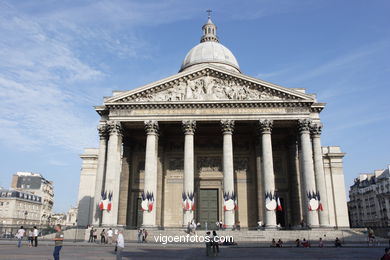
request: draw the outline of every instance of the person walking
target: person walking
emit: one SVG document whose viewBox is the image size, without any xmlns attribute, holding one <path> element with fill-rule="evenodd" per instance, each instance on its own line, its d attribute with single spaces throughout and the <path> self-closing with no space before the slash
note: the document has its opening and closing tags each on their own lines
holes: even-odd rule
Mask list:
<svg viewBox="0 0 390 260">
<path fill-rule="evenodd" d="M 106 237 L 105 229 L 103 229 L 100 234 L 101 239 L 100 243 L 101 241 L 101 244 L 105 244 L 106 243 L 106 239 L 105 235 Z"/>
<path fill-rule="evenodd" d="M 32 247 L 33 245 L 34 238 L 32 237 L 34 237 L 33 233 L 34 235 L 33 229 L 30 229 L 28 232 L 28 247 Z"/>
<path fill-rule="evenodd" d="M 113 231 L 110 227 L 108 231 L 107 230 L 108 243 L 111 245 L 113 241 Z"/>
<path fill-rule="evenodd" d="M 213 230 L 212 237 L 212 247 L 214 256 L 217 256 L 219 253 L 219 238 L 215 230 Z"/>
<path fill-rule="evenodd" d="M 119 229 L 116 242 L 116 259 L 118 260 L 122 260 L 122 253 L 125 245 L 124 244 L 124 240 L 123 231 Z"/>
<path fill-rule="evenodd" d="M 17 243 L 18 248 L 20 248 L 22 244 L 22 240 L 25 235 L 25 231 L 22 225 L 19 230 L 17 232 L 16 237 L 18 240 L 18 245 Z"/>
<path fill-rule="evenodd" d="M 96 243 L 97 241 L 97 229 L 94 229 L 93 234 L 93 242 Z"/>
<path fill-rule="evenodd" d="M 55 241 L 55 245 L 53 253 L 54 260 L 59 260 L 60 258 L 60 252 L 62 248 L 63 244 L 64 236 L 64 234 L 61 228 L 61 225 L 59 224 L 57 224 L 54 228 L 56 232 L 55 234 L 55 238 L 53 240 Z"/>
<path fill-rule="evenodd" d="M 142 233 L 143 235 L 143 242 L 146 243 L 147 241 L 147 239 L 148 233 L 146 229 L 143 229 Z"/>
<path fill-rule="evenodd" d="M 141 229 L 138 230 L 137 239 L 138 243 L 142 243 L 142 239 L 143 235 L 142 233 L 143 233 Z"/>
<path fill-rule="evenodd" d="M 94 230 L 92 225 L 89 233 L 89 238 L 88 242 L 91 243 L 93 242 L 93 234 Z"/>
<path fill-rule="evenodd" d="M 35 225 L 33 231 L 34 243 L 34 247 L 37 247 L 38 245 L 38 240 L 39 232 L 36 226 Z"/>
<path fill-rule="evenodd" d="M 207 231 L 206 234 L 205 238 L 206 250 L 206 256 L 211 256 L 212 249 L 210 248 L 212 248 L 212 244 L 213 244 L 210 231 Z"/>
</svg>

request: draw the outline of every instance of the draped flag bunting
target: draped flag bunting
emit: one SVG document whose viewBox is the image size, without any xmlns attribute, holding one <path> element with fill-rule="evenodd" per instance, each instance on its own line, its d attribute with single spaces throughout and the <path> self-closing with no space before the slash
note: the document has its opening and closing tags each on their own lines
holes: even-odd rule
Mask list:
<svg viewBox="0 0 390 260">
<path fill-rule="evenodd" d="M 282 211 L 283 210 L 282 207 L 280 200 L 280 199 L 277 195 L 277 211 Z"/>
<path fill-rule="evenodd" d="M 308 202 L 309 200 L 308 206 L 308 210 L 311 211 L 318 211 L 318 210 L 322 211 L 323 209 L 322 203 L 320 201 L 320 196 L 319 192 L 309 191 L 307 194 Z"/>
<path fill-rule="evenodd" d="M 275 192 L 273 194 L 271 191 L 265 193 L 265 206 L 268 211 L 273 211 L 275 210 L 282 211 L 282 206 L 281 206 L 279 197 L 277 196 Z"/>
<path fill-rule="evenodd" d="M 189 192 L 187 193 L 183 192 L 182 195 L 183 206 L 183 210 L 188 211 L 194 211 L 195 209 L 195 199 L 194 194 L 193 192 Z"/>
<path fill-rule="evenodd" d="M 112 208 L 112 200 L 113 194 L 112 192 L 102 191 L 101 194 L 101 201 L 100 201 L 98 206 L 101 211 L 105 210 L 110 211 Z"/>
<path fill-rule="evenodd" d="M 101 193 L 101 200 L 99 204 L 99 207 L 101 211 L 104 210 L 104 201 L 106 198 L 106 193 L 107 192 L 103 191 Z"/>
<path fill-rule="evenodd" d="M 154 201 L 155 201 L 153 192 L 148 192 L 148 190 L 145 194 L 144 190 L 141 194 L 141 199 L 142 199 L 141 203 L 141 207 L 143 211 L 147 211 L 149 212 L 153 211 L 154 205 Z"/>
<path fill-rule="evenodd" d="M 223 194 L 224 200 L 224 204 L 223 208 L 225 212 L 226 211 L 237 210 L 238 208 L 238 203 L 237 196 L 233 191 L 230 195 L 230 192 L 224 192 L 224 196 Z"/>
<path fill-rule="evenodd" d="M 108 200 L 107 211 L 111 211 L 112 207 L 112 198 L 113 194 L 111 191 L 108 196 Z"/>
</svg>

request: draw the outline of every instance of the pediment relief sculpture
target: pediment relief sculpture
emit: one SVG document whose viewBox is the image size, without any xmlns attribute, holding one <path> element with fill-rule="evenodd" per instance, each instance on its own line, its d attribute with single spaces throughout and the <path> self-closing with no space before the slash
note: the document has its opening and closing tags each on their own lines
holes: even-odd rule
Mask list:
<svg viewBox="0 0 390 260">
<path fill-rule="evenodd" d="M 121 100 L 122 102 L 133 101 L 192 101 L 232 100 L 285 100 L 286 97 L 272 93 L 266 89 L 262 89 L 255 86 L 250 86 L 232 79 L 222 79 L 209 76 L 203 77 L 191 80 L 183 80 L 179 81 L 173 86 L 157 92 L 141 93 L 135 94 Z"/>
</svg>

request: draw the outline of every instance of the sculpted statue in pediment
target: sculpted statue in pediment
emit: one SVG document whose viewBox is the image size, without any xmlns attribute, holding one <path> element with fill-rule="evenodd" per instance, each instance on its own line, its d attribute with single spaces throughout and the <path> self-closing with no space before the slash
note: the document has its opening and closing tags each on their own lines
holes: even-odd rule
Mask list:
<svg viewBox="0 0 390 260">
<path fill-rule="evenodd" d="M 177 85 L 161 91 L 138 96 L 132 100 L 139 101 L 190 101 L 197 100 L 201 101 L 218 100 L 281 100 L 282 98 L 262 90 L 239 83 L 234 80 L 216 78 L 209 76 L 198 78 L 198 79 L 184 81 L 180 81 Z"/>
</svg>

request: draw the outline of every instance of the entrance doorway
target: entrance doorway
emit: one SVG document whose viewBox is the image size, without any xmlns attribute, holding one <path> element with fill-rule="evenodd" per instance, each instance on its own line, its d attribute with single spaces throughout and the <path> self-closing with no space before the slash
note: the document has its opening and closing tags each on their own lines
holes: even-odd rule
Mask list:
<svg viewBox="0 0 390 260">
<path fill-rule="evenodd" d="M 202 229 L 206 229 L 206 222 L 207 224 L 207 228 L 210 229 L 217 229 L 216 222 L 219 221 L 218 214 L 218 189 L 200 189 L 199 196 L 198 218 L 198 222 L 200 222 L 201 226 Z"/>
</svg>

